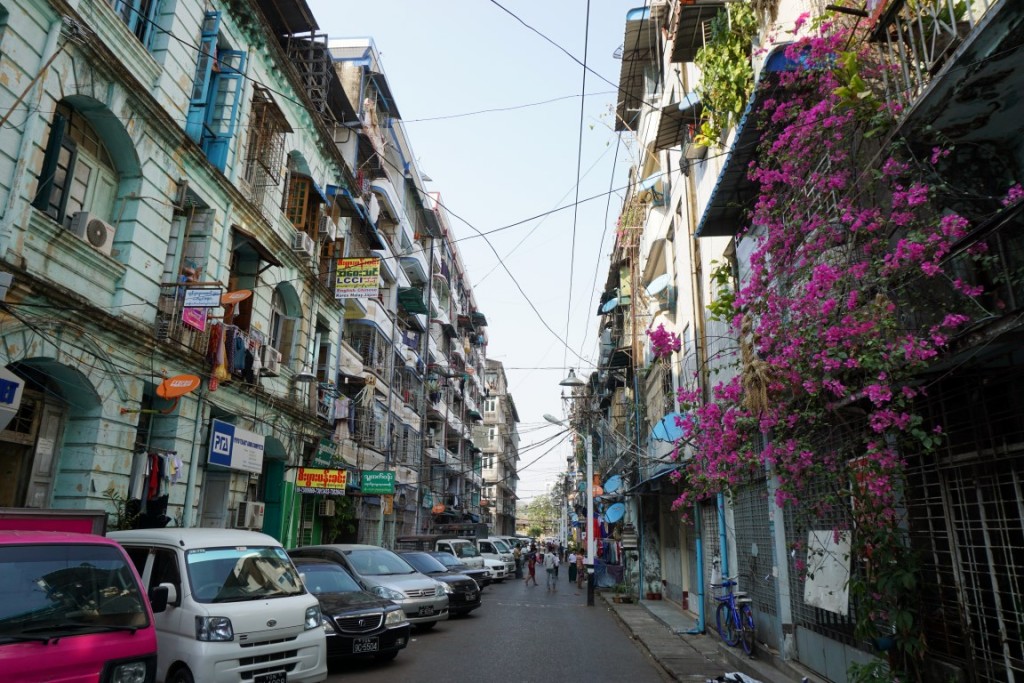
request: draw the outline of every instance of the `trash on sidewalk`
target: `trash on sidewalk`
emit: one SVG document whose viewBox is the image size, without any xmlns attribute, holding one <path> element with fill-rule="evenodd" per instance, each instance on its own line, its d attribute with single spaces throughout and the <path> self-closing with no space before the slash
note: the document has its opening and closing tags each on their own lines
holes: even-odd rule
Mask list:
<svg viewBox="0 0 1024 683">
<path fill-rule="evenodd" d="M 712 679 L 708 679 L 707 683 L 762 683 L 760 681 L 740 672 L 732 672 L 724 674 Z"/>
</svg>

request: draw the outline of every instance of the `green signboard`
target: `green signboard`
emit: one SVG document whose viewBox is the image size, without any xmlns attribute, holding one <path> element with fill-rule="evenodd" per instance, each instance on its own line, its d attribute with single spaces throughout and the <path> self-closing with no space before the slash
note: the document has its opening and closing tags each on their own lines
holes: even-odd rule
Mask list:
<svg viewBox="0 0 1024 683">
<path fill-rule="evenodd" d="M 373 471 L 363 470 L 361 478 L 361 490 L 363 494 L 380 495 L 394 494 L 394 483 L 395 473 L 391 471 Z"/>
<path fill-rule="evenodd" d="M 329 467 L 332 463 L 336 449 L 334 443 L 328 439 L 321 439 L 317 452 L 310 466 L 320 468 Z"/>
</svg>

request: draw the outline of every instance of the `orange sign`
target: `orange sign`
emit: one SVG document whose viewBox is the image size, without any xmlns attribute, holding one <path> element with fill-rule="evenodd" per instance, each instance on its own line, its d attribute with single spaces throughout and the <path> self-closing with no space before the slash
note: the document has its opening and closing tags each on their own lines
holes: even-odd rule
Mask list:
<svg viewBox="0 0 1024 683">
<path fill-rule="evenodd" d="M 436 514 L 440 514 L 445 511 L 446 507 L 443 503 L 436 503 L 432 508 L 432 513 Z"/>
<path fill-rule="evenodd" d="M 382 495 L 381 498 L 382 514 L 389 515 L 393 513 L 393 503 L 394 495 Z"/>
<path fill-rule="evenodd" d="M 237 290 L 224 293 L 221 297 L 221 305 L 229 305 L 237 303 L 249 298 L 252 294 L 252 290 Z"/>
<path fill-rule="evenodd" d="M 179 375 L 163 380 L 156 390 L 156 392 L 159 397 L 167 399 L 180 397 L 191 392 L 200 386 L 202 381 L 200 377 L 193 375 Z"/>
</svg>

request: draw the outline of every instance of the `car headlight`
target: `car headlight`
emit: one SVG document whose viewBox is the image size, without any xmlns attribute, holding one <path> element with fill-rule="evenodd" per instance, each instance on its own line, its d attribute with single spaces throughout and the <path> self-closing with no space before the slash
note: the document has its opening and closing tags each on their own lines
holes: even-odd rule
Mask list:
<svg viewBox="0 0 1024 683">
<path fill-rule="evenodd" d="M 131 662 L 120 664 L 114 667 L 110 679 L 110 683 L 145 683 L 147 679 L 147 667 L 145 662 Z"/>
<path fill-rule="evenodd" d="M 326 634 L 334 633 L 337 631 L 334 621 L 325 616 L 321 616 L 321 624 Z"/>
<path fill-rule="evenodd" d="M 391 600 L 404 600 L 408 597 L 404 593 L 384 586 L 375 586 L 372 590 L 373 594 Z"/>
<path fill-rule="evenodd" d="M 435 588 L 435 597 L 442 597 L 451 591 L 451 587 L 446 584 L 438 582 L 437 586 Z"/>
<path fill-rule="evenodd" d="M 206 617 L 196 616 L 195 619 L 196 635 L 196 639 L 200 641 L 229 641 L 233 640 L 234 636 L 232 625 L 230 619 L 226 617 L 210 616 Z"/>
<path fill-rule="evenodd" d="M 305 630 L 310 630 L 322 626 L 322 617 L 319 605 L 315 605 L 308 608 L 305 613 Z"/>
<path fill-rule="evenodd" d="M 396 609 L 386 613 L 385 622 L 385 626 L 388 627 L 401 625 L 407 621 L 404 611 L 400 609 Z"/>
<path fill-rule="evenodd" d="M 440 582 L 440 584 L 445 593 L 451 595 L 455 592 L 452 586 L 445 582 Z"/>
</svg>

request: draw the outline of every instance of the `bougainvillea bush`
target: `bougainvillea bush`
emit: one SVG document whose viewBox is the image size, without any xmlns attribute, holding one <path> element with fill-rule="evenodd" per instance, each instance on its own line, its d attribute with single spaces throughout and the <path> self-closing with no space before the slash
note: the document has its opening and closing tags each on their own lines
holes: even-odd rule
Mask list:
<svg viewBox="0 0 1024 683">
<path fill-rule="evenodd" d="M 743 238 L 754 244 L 746 275 L 735 294 L 732 322 L 739 344 L 730 378 L 710 387 L 707 401 L 699 389 L 680 390 L 684 437 L 693 455 L 682 467 L 687 486 L 675 504 L 684 515 L 697 501 L 772 473 L 778 480 L 776 503 L 806 529 L 812 520 L 843 520 L 833 531 L 850 535 L 852 552 L 850 592 L 860 640 L 867 640 L 881 626 L 895 632 L 897 644 L 888 663 L 891 679 L 914 679 L 925 648 L 918 617 L 913 556 L 906 543 L 900 504 L 905 453 L 928 451 L 942 439 L 941 425 L 925 424 L 914 408 L 915 400 L 928 391 L 921 372 L 930 367 L 977 312 L 980 288 L 956 275 L 949 259 L 969 231 L 969 222 L 946 207 L 930 179 L 948 151 L 937 145 L 924 158 L 902 139 L 895 123 L 901 113 L 882 96 L 883 67 L 873 62 L 865 42 L 837 24 L 823 23 L 814 34 L 791 45 L 786 53 L 794 66 L 772 81 L 762 80 L 761 143 L 748 174 L 761 185 Z M 936 303 L 932 308 L 917 306 L 922 300 Z"/>
</svg>

